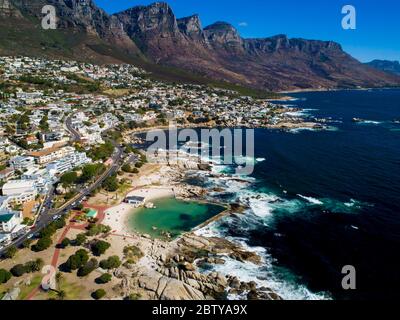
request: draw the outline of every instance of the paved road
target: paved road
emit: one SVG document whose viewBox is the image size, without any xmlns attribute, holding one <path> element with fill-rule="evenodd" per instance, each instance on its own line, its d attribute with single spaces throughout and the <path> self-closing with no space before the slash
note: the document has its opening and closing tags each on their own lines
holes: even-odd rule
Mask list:
<svg viewBox="0 0 400 320">
<path fill-rule="evenodd" d="M 81 138 L 79 132 L 73 128 L 72 123 L 72 116 L 70 116 L 66 119 L 65 124 L 67 129 L 70 133 L 71 134 L 72 142 L 75 142 L 80 141 Z"/>
<path fill-rule="evenodd" d="M 2 255 L 6 249 L 12 246 L 21 246 L 24 241 L 31 238 L 54 220 L 62 215 L 66 214 L 80 203 L 96 189 L 101 186 L 104 181 L 110 176 L 116 173 L 123 163 L 124 153 L 122 147 L 114 141 L 111 141 L 115 147 L 115 151 L 112 157 L 113 163 L 91 186 L 80 191 L 80 193 L 61 207 L 55 210 L 51 209 L 54 196 L 54 188 L 51 189 L 45 200 L 34 228 L 23 236 L 0 250 L 0 255 Z M 80 137 L 78 133 L 78 141 Z"/>
</svg>

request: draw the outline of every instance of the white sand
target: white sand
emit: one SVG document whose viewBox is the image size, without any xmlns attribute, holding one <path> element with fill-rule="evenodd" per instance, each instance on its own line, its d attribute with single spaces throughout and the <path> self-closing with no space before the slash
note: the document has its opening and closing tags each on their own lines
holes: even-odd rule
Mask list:
<svg viewBox="0 0 400 320">
<path fill-rule="evenodd" d="M 127 204 L 123 203 L 105 211 L 105 218 L 103 224 L 110 226 L 112 228 L 112 232 L 122 235 L 130 236 L 133 234 L 127 226 L 127 220 L 130 214 L 134 214 L 135 210 L 134 206 Z M 136 196 L 145 197 L 147 203 L 161 198 L 172 197 L 174 196 L 174 192 L 172 188 L 160 187 L 153 187 L 149 188 L 143 188 L 135 190 L 129 193 L 128 196 Z"/>
</svg>

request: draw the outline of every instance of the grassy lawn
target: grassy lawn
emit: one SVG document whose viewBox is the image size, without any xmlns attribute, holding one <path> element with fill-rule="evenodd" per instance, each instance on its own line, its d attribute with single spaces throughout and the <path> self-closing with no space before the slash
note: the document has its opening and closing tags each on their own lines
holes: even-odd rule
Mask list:
<svg viewBox="0 0 400 320">
<path fill-rule="evenodd" d="M 60 282 L 60 290 L 64 291 L 66 295 L 65 300 L 80 300 L 82 294 L 85 290 L 85 287 L 81 285 L 78 283 L 69 283 L 66 279 L 62 279 Z M 47 294 L 47 298 L 52 299 L 56 299 L 58 298 L 57 293 L 58 292 L 50 291 Z"/>
<path fill-rule="evenodd" d="M 42 275 L 35 275 L 31 280 L 31 284 L 28 286 L 24 286 L 23 284 L 20 288 L 21 290 L 18 300 L 25 300 L 30 293 L 36 288 L 39 286 L 42 280 Z"/>
<path fill-rule="evenodd" d="M 3 285 L 0 285 L 0 301 L 2 299 L 6 292 L 6 291 Z"/>
</svg>

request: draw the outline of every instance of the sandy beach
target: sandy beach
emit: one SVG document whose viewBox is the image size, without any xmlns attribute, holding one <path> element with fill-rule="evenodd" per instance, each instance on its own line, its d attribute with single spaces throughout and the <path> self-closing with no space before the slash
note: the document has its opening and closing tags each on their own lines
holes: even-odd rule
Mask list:
<svg viewBox="0 0 400 320">
<path fill-rule="evenodd" d="M 130 214 L 134 214 L 135 207 L 129 204 L 122 203 L 105 211 L 105 218 L 103 223 L 111 227 L 113 233 L 117 233 L 123 235 L 131 235 L 132 233 L 127 224 L 127 220 Z M 157 199 L 165 198 L 174 196 L 174 192 L 173 188 L 163 187 L 155 187 L 140 188 L 131 192 L 126 196 L 137 196 L 146 198 L 146 203 L 153 201 Z"/>
</svg>

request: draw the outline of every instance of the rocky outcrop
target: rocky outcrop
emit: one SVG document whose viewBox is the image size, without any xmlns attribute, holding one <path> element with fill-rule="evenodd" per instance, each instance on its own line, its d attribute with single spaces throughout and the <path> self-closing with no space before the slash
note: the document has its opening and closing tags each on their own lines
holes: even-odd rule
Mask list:
<svg viewBox="0 0 400 320">
<path fill-rule="evenodd" d="M 4 17 L 2 18 L 9 17 L 13 17 L 18 18 L 22 17 L 21 13 L 19 11 L 10 1 L 11 0 L 0 0 L 0 17 Z"/>
</svg>

